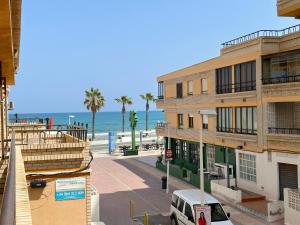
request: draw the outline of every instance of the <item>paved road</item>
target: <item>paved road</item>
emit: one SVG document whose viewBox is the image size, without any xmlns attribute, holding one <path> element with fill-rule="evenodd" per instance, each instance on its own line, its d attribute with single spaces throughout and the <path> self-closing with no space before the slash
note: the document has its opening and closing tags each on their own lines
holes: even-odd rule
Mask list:
<svg viewBox="0 0 300 225">
<path fill-rule="evenodd" d="M 151 170 L 145 170 L 145 165 L 133 159 L 120 159 L 109 157 L 103 158 L 96 158 L 92 165 L 92 182 L 94 186 L 100 194 L 100 212 L 101 221 L 105 222 L 106 225 L 130 225 L 134 224 L 129 217 L 129 201 L 132 200 L 136 203 L 136 216 L 140 216 L 147 212 L 150 214 L 167 213 L 169 212 L 171 194 L 166 194 L 161 188 L 161 183 L 160 178 L 164 174 L 154 168 L 148 168 Z M 172 184 L 169 188 L 171 193 L 175 188 Z M 180 186 L 183 188 L 186 186 L 182 185 Z"/>
<path fill-rule="evenodd" d="M 100 194 L 100 213 L 101 221 L 105 222 L 106 225 L 137 225 L 129 216 L 129 203 L 131 199 L 136 203 L 136 216 L 140 217 L 146 212 L 152 215 L 162 214 L 167 215 L 169 211 L 171 194 L 166 194 L 164 190 L 161 189 L 161 176 L 165 175 L 165 174 L 150 166 L 145 164 L 144 160 L 138 160 L 131 158 L 113 157 L 103 157 L 94 159 L 92 166 L 92 183 Z M 227 205 L 223 208 L 227 211 L 231 213 L 231 218 L 235 225 L 264 225 L 265 223 L 235 209 Z M 195 188 L 187 183 L 172 177 L 170 179 L 170 193 L 176 189 Z M 167 223 L 162 223 L 162 225 L 170 225 Z"/>
</svg>

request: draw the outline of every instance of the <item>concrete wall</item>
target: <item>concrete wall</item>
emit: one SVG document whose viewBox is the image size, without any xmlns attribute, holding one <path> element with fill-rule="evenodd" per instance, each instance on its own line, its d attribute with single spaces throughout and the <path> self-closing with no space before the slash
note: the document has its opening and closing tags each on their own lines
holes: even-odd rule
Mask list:
<svg viewBox="0 0 300 225">
<path fill-rule="evenodd" d="M 47 181 L 47 186 L 44 188 L 39 188 L 33 189 L 29 187 L 28 190 L 30 202 L 30 206 L 32 211 L 32 215 L 33 225 L 60 225 L 64 224 L 81 225 L 90 225 L 90 219 L 87 214 L 88 207 L 90 211 L 90 198 L 87 191 L 85 199 L 58 201 L 55 200 L 55 183 L 56 179 L 66 178 L 63 176 L 51 178 L 44 177 Z M 90 189 L 89 178 L 88 180 L 89 174 L 85 175 L 81 175 L 80 177 L 86 177 L 86 191 Z M 28 184 L 30 181 L 28 179 Z"/>
<path fill-rule="evenodd" d="M 211 190 L 212 194 L 219 195 L 228 199 L 229 200 L 233 201 L 235 203 L 240 203 L 242 200 L 242 194 L 241 190 L 233 190 L 229 188 L 227 188 L 227 180 L 211 180 Z M 235 186 L 235 179 L 230 179 L 230 184 L 231 186 Z"/>
<path fill-rule="evenodd" d="M 270 152 L 271 156 L 271 161 L 268 160 L 268 152 L 260 153 L 256 153 L 244 152 L 250 154 L 254 154 L 256 157 L 256 164 L 257 182 L 252 182 L 240 179 L 239 170 L 239 158 L 238 154 L 243 151 L 236 149 L 237 181 L 238 187 L 266 196 L 267 199 L 275 201 L 279 200 L 279 180 L 278 163 L 282 163 L 293 164 L 298 166 L 298 183 L 300 184 L 300 154 L 294 154 L 275 152 Z"/>
</svg>

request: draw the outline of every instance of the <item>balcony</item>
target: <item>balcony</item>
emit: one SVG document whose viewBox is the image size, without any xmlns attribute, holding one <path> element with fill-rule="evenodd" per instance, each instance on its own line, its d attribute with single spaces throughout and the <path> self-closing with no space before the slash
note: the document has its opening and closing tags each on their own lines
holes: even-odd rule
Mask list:
<svg viewBox="0 0 300 225">
<path fill-rule="evenodd" d="M 12 137 L 9 154 L 9 158 L 4 161 L 8 161 L 7 171 L 5 184 L 5 188 L 3 193 L 0 220 L 0 225 L 21 225 L 25 224 L 32 225 L 32 218 L 30 205 L 26 179 L 25 172 L 24 163 L 20 149 L 15 144 L 14 133 Z M 4 173 L 5 169 L 0 173 Z"/>
<path fill-rule="evenodd" d="M 222 48 L 224 49 L 228 48 L 247 42 L 257 39 L 266 37 L 270 37 L 279 38 L 290 34 L 295 33 L 300 31 L 300 24 L 298 25 L 293 26 L 280 30 L 261 30 L 236 38 L 226 42 L 222 43 Z"/>
<path fill-rule="evenodd" d="M 247 82 L 243 82 L 230 84 L 222 85 L 217 85 L 216 88 L 216 93 L 219 94 L 224 94 L 240 92 L 253 91 L 257 90 L 256 89 L 256 81 L 251 81 Z"/>
<path fill-rule="evenodd" d="M 268 104 L 268 119 L 267 142 L 267 146 L 269 149 L 273 149 L 285 151 L 300 152 L 300 108 L 300 102 L 282 102 L 278 103 L 272 103 Z"/>
<path fill-rule="evenodd" d="M 15 132 L 15 136 L 16 144 L 20 146 L 22 153 L 26 171 L 45 170 L 78 168 L 82 168 L 86 166 L 90 160 L 89 149 L 89 144 L 87 141 L 87 129 L 79 126 L 59 125 L 54 125 L 51 129 L 46 127 L 45 125 L 37 124 L 25 124 L 23 125 L 17 124 L 7 126 L 9 133 Z"/>
<path fill-rule="evenodd" d="M 299 0 L 277 0 L 277 12 L 278 16 L 286 16 L 299 18 L 300 16 L 300 4 Z"/>
</svg>

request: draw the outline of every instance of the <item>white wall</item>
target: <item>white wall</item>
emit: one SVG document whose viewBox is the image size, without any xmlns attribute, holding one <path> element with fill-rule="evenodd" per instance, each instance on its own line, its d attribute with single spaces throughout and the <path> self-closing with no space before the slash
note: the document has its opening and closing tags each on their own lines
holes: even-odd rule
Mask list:
<svg viewBox="0 0 300 225">
<path fill-rule="evenodd" d="M 265 195 L 267 199 L 275 201 L 279 199 L 279 180 L 278 163 L 282 163 L 293 164 L 298 166 L 298 184 L 300 184 L 300 154 L 292 154 L 277 152 L 271 152 L 272 160 L 268 162 L 268 152 L 260 153 L 253 153 L 236 149 L 236 154 L 237 176 L 237 181 L 238 187 L 263 195 Z M 238 153 L 241 152 L 256 155 L 256 164 L 257 182 L 252 182 L 240 179 L 239 172 L 239 158 Z"/>
<path fill-rule="evenodd" d="M 231 188 L 227 188 L 227 179 L 224 179 L 220 180 L 211 180 L 211 190 L 212 194 L 221 195 L 221 196 L 233 201 L 236 203 L 240 203 L 242 199 L 242 192 L 239 190 L 232 190 Z M 234 186 L 235 184 L 235 179 L 230 179 L 230 185 Z"/>
</svg>

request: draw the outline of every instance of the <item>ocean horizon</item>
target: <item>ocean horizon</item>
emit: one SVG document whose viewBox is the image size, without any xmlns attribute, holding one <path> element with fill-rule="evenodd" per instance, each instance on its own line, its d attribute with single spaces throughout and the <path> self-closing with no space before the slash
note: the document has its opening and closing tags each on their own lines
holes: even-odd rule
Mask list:
<svg viewBox="0 0 300 225">
<path fill-rule="evenodd" d="M 88 132 L 91 133 L 92 125 L 92 112 L 65 112 L 63 113 L 17 113 L 19 119 L 23 118 L 27 119 L 32 118 L 54 118 L 54 124 L 68 124 L 69 120 L 69 116 L 72 115 L 76 117 L 71 118 L 71 124 L 74 124 L 74 122 L 88 124 Z M 95 120 L 95 133 L 105 133 L 111 131 L 118 132 L 122 130 L 122 113 L 117 111 L 110 112 L 97 112 Z M 164 116 L 162 111 L 149 111 L 148 121 L 149 129 L 154 129 L 158 121 L 164 121 Z M 136 130 L 146 130 L 146 115 L 145 111 L 136 111 L 137 113 L 138 121 Z M 129 120 L 129 111 L 125 113 L 125 131 L 130 131 Z M 15 113 L 9 113 L 9 120 L 15 120 Z"/>
</svg>

